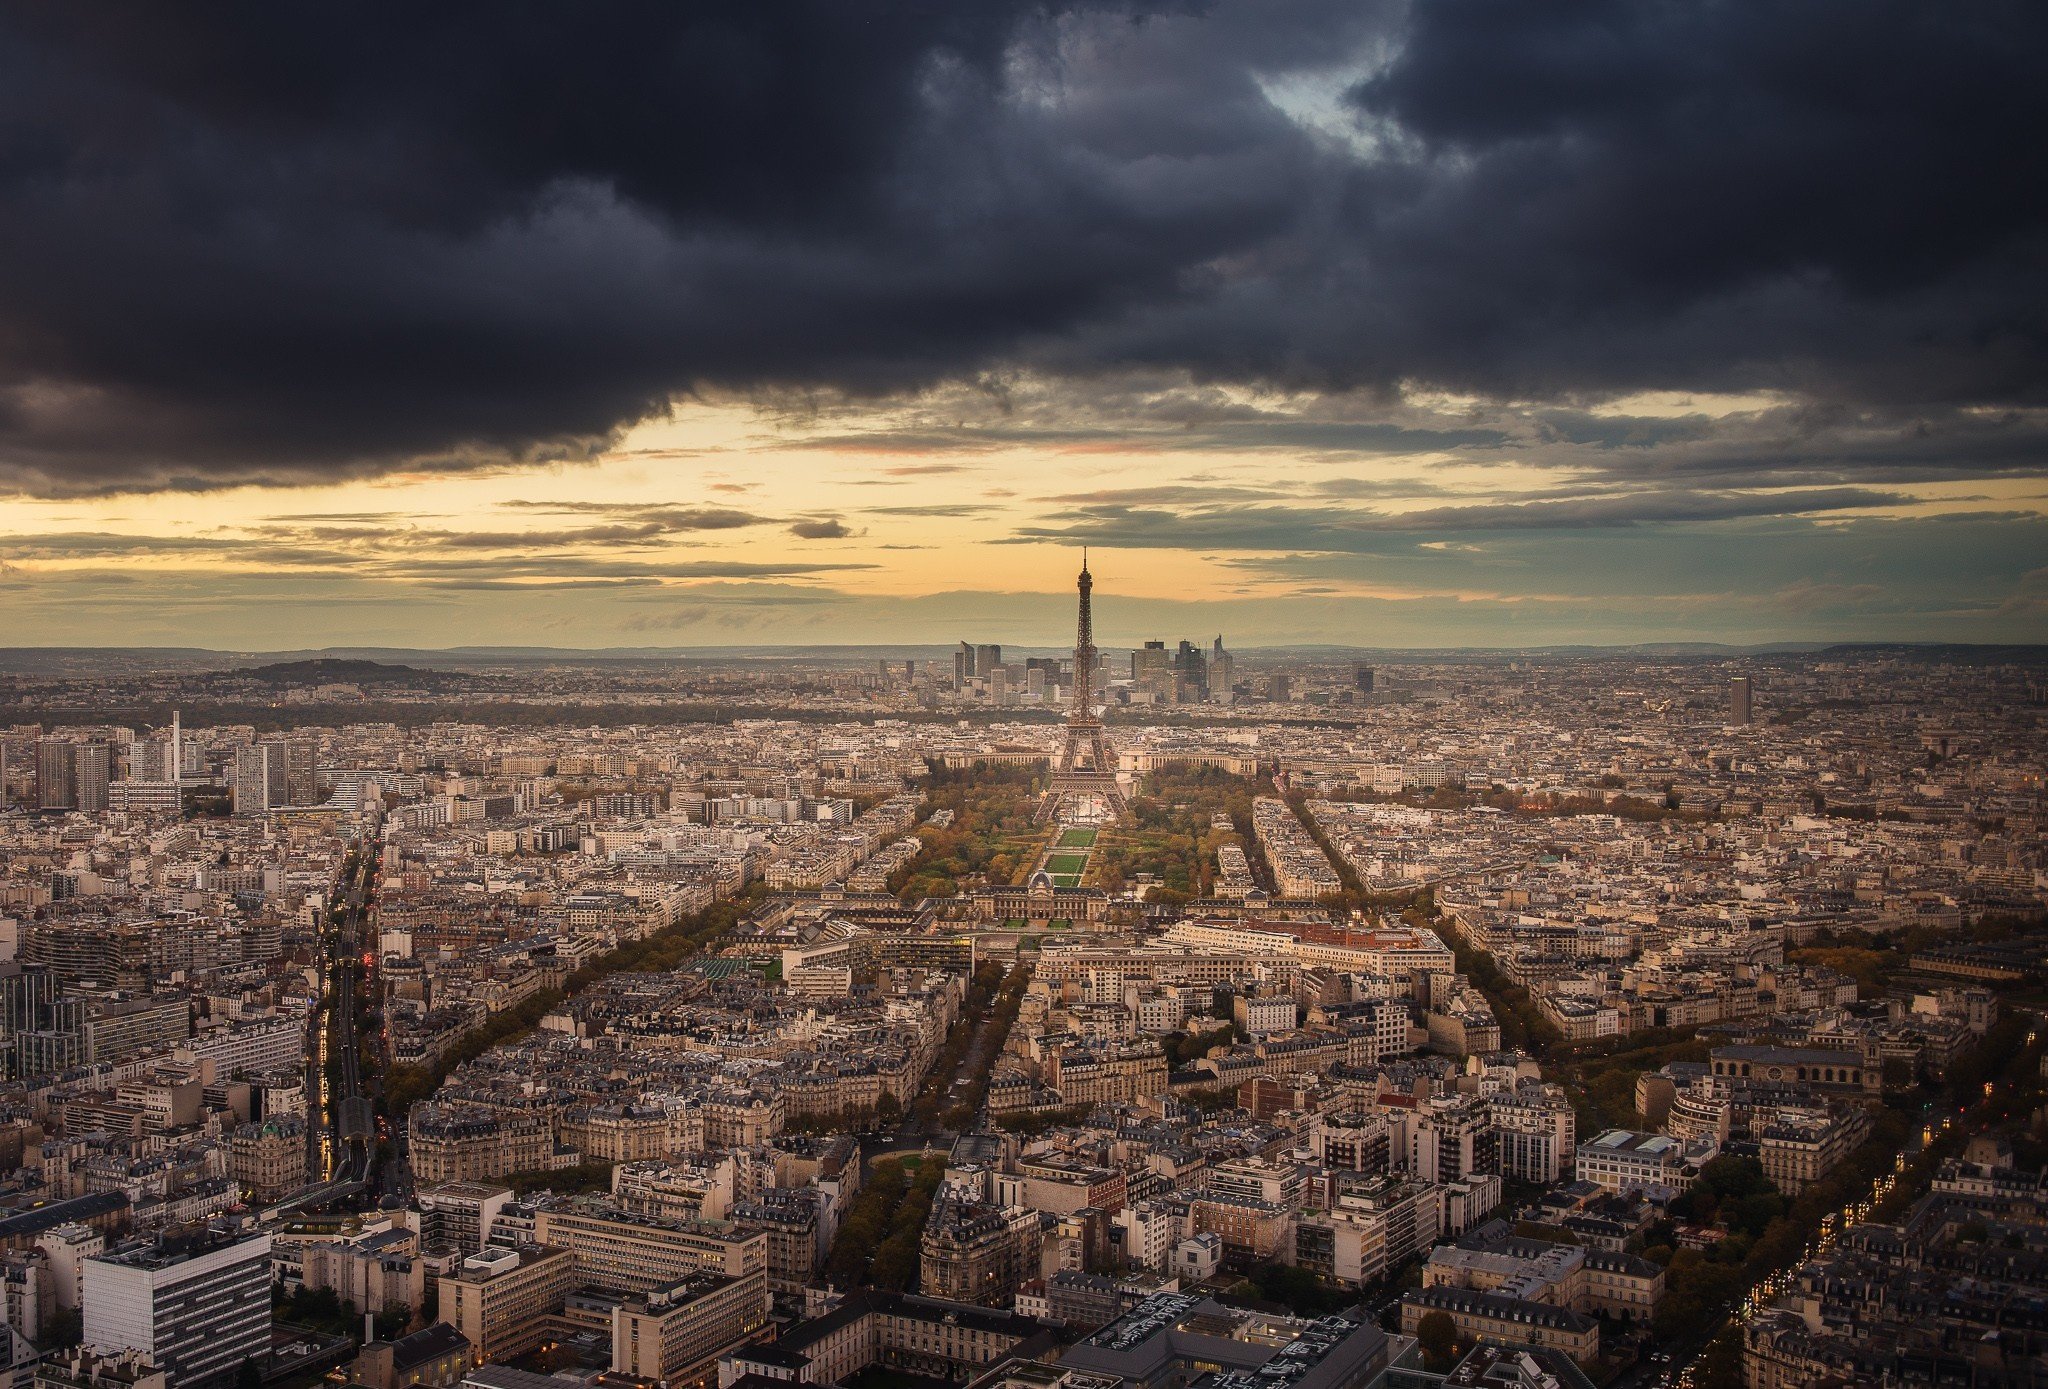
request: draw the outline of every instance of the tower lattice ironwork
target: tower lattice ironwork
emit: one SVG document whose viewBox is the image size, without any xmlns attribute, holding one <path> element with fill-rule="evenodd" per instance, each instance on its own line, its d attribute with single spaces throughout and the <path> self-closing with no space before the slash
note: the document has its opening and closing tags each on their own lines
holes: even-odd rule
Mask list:
<svg viewBox="0 0 2048 1389">
<path fill-rule="evenodd" d="M 1072 699 L 1060 751 L 1053 762 L 1049 785 L 1036 816 L 1041 823 L 1067 818 L 1081 818 L 1092 809 L 1095 818 L 1119 819 L 1128 806 L 1116 777 L 1116 758 L 1103 724 L 1092 712 L 1097 654 L 1092 635 L 1092 581 L 1085 552 L 1078 580 L 1078 623 L 1073 665 Z"/>
</svg>

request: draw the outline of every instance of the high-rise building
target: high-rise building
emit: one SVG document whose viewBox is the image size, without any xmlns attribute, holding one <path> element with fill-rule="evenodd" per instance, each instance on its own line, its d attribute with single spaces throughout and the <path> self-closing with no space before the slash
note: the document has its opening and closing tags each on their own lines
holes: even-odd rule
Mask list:
<svg viewBox="0 0 2048 1389">
<path fill-rule="evenodd" d="M 1745 675 L 1731 678 L 1729 690 L 1729 703 L 1730 723 L 1747 724 L 1753 721 L 1752 680 Z"/>
<path fill-rule="evenodd" d="M 974 673 L 984 678 L 992 674 L 1003 662 L 1002 649 L 999 644 L 983 644 L 974 648 L 975 669 Z"/>
<path fill-rule="evenodd" d="M 1290 677 L 1284 673 L 1276 673 L 1269 677 L 1269 697 L 1272 702 L 1287 703 L 1291 698 L 1291 686 Z"/>
<path fill-rule="evenodd" d="M 274 741 L 265 741 L 237 749 L 233 769 L 233 793 L 234 813 L 238 815 L 261 815 L 290 804 L 285 743 Z"/>
<path fill-rule="evenodd" d="M 1133 681 L 1144 687 L 1151 688 L 1163 680 L 1171 669 L 1172 659 L 1163 640 L 1150 640 L 1131 654 L 1131 676 Z"/>
<path fill-rule="evenodd" d="M 319 803 L 316 766 L 317 744 L 309 739 L 292 739 L 283 744 L 287 803 L 293 806 L 311 806 Z"/>
<path fill-rule="evenodd" d="M 1357 662 L 1354 666 L 1353 677 L 1354 689 L 1359 693 L 1368 695 L 1374 693 L 1376 673 L 1372 665 Z"/>
<path fill-rule="evenodd" d="M 13 1035 L 44 1027 L 48 1009 L 54 1004 L 57 994 L 57 978 L 46 966 L 0 961 L 0 1037 L 11 1039 Z"/>
<path fill-rule="evenodd" d="M 976 675 L 975 649 L 969 642 L 961 641 L 954 655 L 955 689 L 963 689 L 967 681 Z"/>
<path fill-rule="evenodd" d="M 1209 658 L 1209 693 L 1211 701 L 1229 705 L 1234 702 L 1234 656 L 1225 649 L 1221 634 L 1215 637 Z"/>
<path fill-rule="evenodd" d="M 39 740 L 36 747 L 37 805 L 43 809 L 75 809 L 77 805 L 75 771 L 75 745 L 63 740 L 45 738 Z"/>
<path fill-rule="evenodd" d="M 75 745 L 73 752 L 73 785 L 76 809 L 88 813 L 102 813 L 107 809 L 112 767 L 111 747 L 101 741 Z"/>
<path fill-rule="evenodd" d="M 247 1360 L 267 1360 L 270 1344 L 270 1235 L 211 1230 L 134 1243 L 84 1262 L 83 1342 L 103 1350 L 132 1349 L 148 1356 L 167 1376 L 168 1389 L 208 1389 L 233 1382 Z"/>
</svg>

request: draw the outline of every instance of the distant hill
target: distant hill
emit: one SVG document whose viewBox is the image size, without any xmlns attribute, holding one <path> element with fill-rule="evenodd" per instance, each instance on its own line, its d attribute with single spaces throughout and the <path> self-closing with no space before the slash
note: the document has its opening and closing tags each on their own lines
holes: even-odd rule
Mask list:
<svg viewBox="0 0 2048 1389">
<path fill-rule="evenodd" d="M 433 683 L 440 677 L 435 673 L 403 665 L 386 664 L 370 660 L 335 658 L 317 658 L 268 664 L 233 672 L 236 676 L 279 685 L 318 685 L 339 684 L 362 685 L 402 683 L 411 684 Z"/>
<path fill-rule="evenodd" d="M 2033 644 L 1913 643 L 1833 643 L 1818 652 L 1822 657 L 1858 659 L 1882 658 L 1935 664 L 1972 665 L 2036 665 L 2048 663 L 2048 645 Z"/>
</svg>

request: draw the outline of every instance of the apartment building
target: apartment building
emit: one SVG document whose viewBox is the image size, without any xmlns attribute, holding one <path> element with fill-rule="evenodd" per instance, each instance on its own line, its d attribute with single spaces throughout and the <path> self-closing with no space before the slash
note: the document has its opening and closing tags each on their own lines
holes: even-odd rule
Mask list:
<svg viewBox="0 0 2048 1389">
<path fill-rule="evenodd" d="M 1433 1312 L 1446 1313 L 1456 1325 L 1461 1338 L 1508 1346 L 1533 1345 L 1563 1352 L 1581 1364 L 1589 1364 L 1598 1356 L 1599 1332 L 1596 1321 L 1563 1307 L 1501 1294 L 1438 1286 L 1404 1294 L 1401 1304 L 1401 1333 L 1414 1336 L 1423 1318 Z"/>
<path fill-rule="evenodd" d="M 408 1118 L 409 1156 L 416 1179 L 423 1184 L 481 1181 L 517 1172 L 548 1168 L 554 1146 L 549 1120 L 541 1114 L 491 1111 L 462 1106 L 422 1103 L 414 1106 Z"/>
<path fill-rule="evenodd" d="M 1868 1138 L 1871 1126 L 1868 1113 L 1858 1106 L 1835 1105 L 1807 1107 L 1783 1107 L 1757 1132 L 1759 1155 L 1765 1173 L 1783 1195 L 1792 1198 L 1822 1179 Z"/>
<path fill-rule="evenodd" d="M 1635 1190 L 1678 1194 L 1690 1188 L 1701 1167 L 1718 1153 L 1718 1144 L 1707 1138 L 1687 1144 L 1668 1136 L 1611 1129 L 1580 1145 L 1575 1156 L 1577 1179 L 1592 1182 L 1622 1194 Z"/>
<path fill-rule="evenodd" d="M 696 1273 L 658 1288 L 629 1296 L 615 1307 L 612 1322 L 612 1372 L 664 1383 L 675 1389 L 685 1386 L 707 1386 L 716 1380 L 719 1357 L 761 1334 L 766 1325 L 769 1302 L 764 1274 L 757 1273 L 738 1278 L 712 1273 Z"/>
<path fill-rule="evenodd" d="M 536 1208 L 533 1236 L 538 1243 L 573 1254 L 581 1281 L 615 1294 L 643 1293 L 678 1282 L 693 1272 L 709 1271 L 740 1279 L 768 1276 L 768 1237 L 763 1231 L 743 1231 L 725 1222 L 668 1220 L 660 1217 L 635 1215 L 605 1201 L 580 1198 L 557 1198 Z"/>
<path fill-rule="evenodd" d="M 466 1258 L 455 1272 L 441 1276 L 438 1283 L 439 1315 L 470 1341 L 478 1364 L 509 1359 L 533 1350 L 547 1337 L 547 1319 L 559 1310 L 578 1281 L 575 1256 L 566 1250 L 527 1245 L 514 1249 L 492 1249 Z"/>
</svg>

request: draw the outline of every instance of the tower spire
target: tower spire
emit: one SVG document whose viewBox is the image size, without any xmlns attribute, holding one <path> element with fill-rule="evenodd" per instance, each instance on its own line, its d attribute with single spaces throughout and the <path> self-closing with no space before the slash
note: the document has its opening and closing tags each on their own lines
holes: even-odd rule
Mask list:
<svg viewBox="0 0 2048 1389">
<path fill-rule="evenodd" d="M 1070 722 L 1087 720 L 1092 692 L 1092 684 L 1097 653 L 1092 638 L 1092 578 L 1087 567 L 1086 550 L 1084 546 L 1084 562 L 1077 580 L 1078 600 L 1077 635 L 1074 656 L 1074 695 Z"/>
<path fill-rule="evenodd" d="M 1098 655 L 1092 636 L 1092 577 L 1087 566 L 1087 551 L 1084 545 L 1083 565 L 1077 578 L 1077 622 L 1071 705 L 1061 749 L 1053 764 L 1052 775 L 1038 816 L 1041 821 L 1058 820 L 1070 807 L 1078 813 L 1091 806 L 1093 814 L 1116 820 L 1125 808 L 1124 796 L 1116 780 L 1116 757 L 1100 721 L 1093 715 L 1092 694 Z"/>
</svg>

